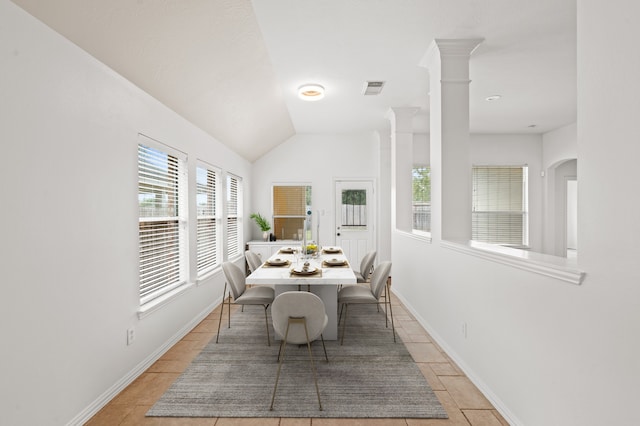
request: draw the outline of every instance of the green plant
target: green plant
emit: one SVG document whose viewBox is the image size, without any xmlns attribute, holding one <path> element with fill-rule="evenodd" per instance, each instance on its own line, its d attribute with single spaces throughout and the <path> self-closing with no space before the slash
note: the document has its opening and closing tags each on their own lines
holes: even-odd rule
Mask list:
<svg viewBox="0 0 640 426">
<path fill-rule="evenodd" d="M 263 232 L 270 231 L 271 227 L 268 221 L 258 213 L 254 213 L 250 215 L 250 218 L 255 220 L 256 223 Z"/>
</svg>

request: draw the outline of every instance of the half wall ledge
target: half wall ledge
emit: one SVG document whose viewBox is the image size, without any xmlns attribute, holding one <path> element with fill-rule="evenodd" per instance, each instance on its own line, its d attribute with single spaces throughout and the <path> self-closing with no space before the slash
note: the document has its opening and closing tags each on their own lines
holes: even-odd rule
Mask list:
<svg viewBox="0 0 640 426">
<path fill-rule="evenodd" d="M 472 241 L 450 241 L 442 240 L 440 243 L 441 247 L 517 268 L 550 277 L 576 285 L 580 285 L 583 281 L 586 273 L 578 269 L 576 259 L 570 259 L 534 252 Z"/>
</svg>

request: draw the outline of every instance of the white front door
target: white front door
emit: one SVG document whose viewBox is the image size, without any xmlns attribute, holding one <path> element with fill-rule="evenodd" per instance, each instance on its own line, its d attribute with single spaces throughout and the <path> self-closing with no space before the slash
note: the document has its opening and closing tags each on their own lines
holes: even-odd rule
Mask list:
<svg viewBox="0 0 640 426">
<path fill-rule="evenodd" d="M 369 180 L 352 181 L 348 180 L 336 180 L 335 185 L 335 237 L 336 245 L 341 246 L 351 265 L 354 269 L 359 270 L 360 262 L 366 253 L 376 248 L 375 235 L 375 208 L 376 204 L 373 186 L 373 181 Z"/>
</svg>

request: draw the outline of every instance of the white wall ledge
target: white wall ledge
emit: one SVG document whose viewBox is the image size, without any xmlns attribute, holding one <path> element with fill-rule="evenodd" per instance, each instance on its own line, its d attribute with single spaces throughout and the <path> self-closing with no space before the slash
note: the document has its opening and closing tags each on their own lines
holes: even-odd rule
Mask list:
<svg viewBox="0 0 640 426">
<path fill-rule="evenodd" d="M 195 283 L 184 283 L 184 284 L 153 300 L 141 306 L 137 311 L 138 319 L 142 319 L 146 317 L 152 313 L 157 311 L 161 308 L 169 303 L 189 290 L 195 286 Z"/>
<path fill-rule="evenodd" d="M 432 238 L 430 233 L 426 232 L 413 230 L 411 231 L 407 231 L 399 229 L 396 228 L 396 232 L 410 238 L 412 238 L 419 241 L 425 242 L 432 243 Z"/>
<path fill-rule="evenodd" d="M 585 273 L 577 268 L 577 263 L 575 259 L 570 259 L 534 252 L 472 241 L 446 241 L 444 240 L 440 242 L 441 247 L 517 268 L 550 277 L 576 285 L 580 285 L 585 277 Z"/>
</svg>

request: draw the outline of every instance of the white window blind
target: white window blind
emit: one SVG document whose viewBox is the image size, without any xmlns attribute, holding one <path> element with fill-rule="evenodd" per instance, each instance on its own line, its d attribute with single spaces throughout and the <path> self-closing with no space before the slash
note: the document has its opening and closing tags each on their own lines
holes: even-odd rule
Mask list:
<svg viewBox="0 0 640 426">
<path fill-rule="evenodd" d="M 139 262 L 140 300 L 142 305 L 186 282 L 186 216 L 185 212 L 186 180 L 186 157 L 168 153 L 165 149 L 138 144 L 139 254 Z"/>
<path fill-rule="evenodd" d="M 198 276 L 201 276 L 220 264 L 219 252 L 220 204 L 218 198 L 219 171 L 206 165 L 196 167 L 196 191 L 197 213 L 197 251 L 196 255 Z"/>
<path fill-rule="evenodd" d="M 241 236 L 242 238 L 241 231 L 241 186 L 242 182 L 240 178 L 232 175 L 227 175 L 227 255 L 229 259 L 240 254 Z"/>
<path fill-rule="evenodd" d="M 430 232 L 431 211 L 430 189 L 430 167 L 426 166 L 415 166 L 412 170 L 412 209 L 413 213 L 412 228 L 415 230 Z"/>
<path fill-rule="evenodd" d="M 495 244 L 514 246 L 528 246 L 528 207 L 527 184 L 527 166 L 473 166 L 472 240 Z"/>
</svg>

